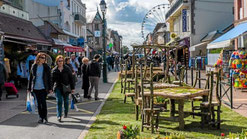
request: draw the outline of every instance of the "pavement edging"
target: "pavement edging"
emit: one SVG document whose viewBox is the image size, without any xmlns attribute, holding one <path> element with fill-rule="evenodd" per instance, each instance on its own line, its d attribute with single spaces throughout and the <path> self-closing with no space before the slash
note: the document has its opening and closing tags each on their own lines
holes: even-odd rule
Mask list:
<svg viewBox="0 0 247 139">
<path fill-rule="evenodd" d="M 109 96 L 118 80 L 119 79 L 116 79 L 106 95 L 106 96 L 104 100 L 97 109 L 93 116 L 91 118 L 89 122 L 85 127 L 78 138 L 78 139 L 82 139 L 85 138 L 85 137 L 87 134 L 92 124 L 96 121 L 96 117 L 100 112 L 102 108 Z"/>
</svg>

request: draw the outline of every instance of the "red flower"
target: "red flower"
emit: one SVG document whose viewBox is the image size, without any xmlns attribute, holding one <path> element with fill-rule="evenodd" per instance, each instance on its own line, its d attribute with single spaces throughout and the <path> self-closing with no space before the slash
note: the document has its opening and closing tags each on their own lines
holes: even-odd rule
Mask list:
<svg viewBox="0 0 247 139">
<path fill-rule="evenodd" d="M 222 138 L 224 136 L 226 135 L 223 133 L 221 133 Z"/>
<path fill-rule="evenodd" d="M 123 125 L 123 129 L 126 130 L 127 128 L 127 126 Z"/>
</svg>

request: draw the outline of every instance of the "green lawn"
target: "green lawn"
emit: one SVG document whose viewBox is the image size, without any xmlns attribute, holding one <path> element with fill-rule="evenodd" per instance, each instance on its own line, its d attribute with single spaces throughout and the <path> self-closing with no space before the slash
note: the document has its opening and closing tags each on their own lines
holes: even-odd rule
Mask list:
<svg viewBox="0 0 247 139">
<path fill-rule="evenodd" d="M 97 119 L 90 129 L 86 139 L 116 139 L 117 131 L 122 129 L 122 125 L 136 125 L 140 127 L 141 123 L 141 120 L 137 121 L 135 119 L 135 112 L 134 105 L 129 97 L 127 102 L 125 105 L 123 102 L 124 95 L 120 93 L 120 83 L 118 82 L 115 86 L 110 96 L 103 107 L 101 113 L 97 117 Z M 200 127 L 200 120 L 199 116 L 194 119 L 191 117 L 187 117 L 185 120 L 185 130 L 183 131 L 178 130 L 178 123 L 169 122 L 165 121 L 161 121 L 159 132 L 151 135 L 150 130 L 144 129 L 144 132 L 141 132 L 141 138 L 156 137 L 159 135 L 162 137 L 170 133 L 180 133 L 184 134 L 188 138 L 206 138 L 204 139 L 219 138 L 222 133 L 229 134 L 229 132 L 235 133 L 240 132 L 244 129 L 247 129 L 247 118 L 244 117 L 226 107 L 222 107 L 222 111 L 221 118 L 224 121 L 221 125 L 221 130 L 211 129 L 206 128 L 202 129 Z M 185 109 L 190 109 L 190 103 L 186 101 Z"/>
</svg>

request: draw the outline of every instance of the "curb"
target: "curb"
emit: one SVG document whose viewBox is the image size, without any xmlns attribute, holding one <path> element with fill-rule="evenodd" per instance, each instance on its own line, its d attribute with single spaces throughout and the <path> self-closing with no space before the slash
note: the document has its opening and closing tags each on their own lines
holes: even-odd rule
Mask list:
<svg viewBox="0 0 247 139">
<path fill-rule="evenodd" d="M 89 122 L 85 127 L 78 138 L 78 139 L 82 139 L 85 138 L 85 137 L 89 131 L 90 128 L 92 124 L 96 121 L 96 117 L 100 112 L 102 108 L 109 96 L 118 80 L 118 77 L 114 82 L 106 95 L 105 99 L 104 100 L 97 109 L 93 116 L 91 118 Z"/>
</svg>

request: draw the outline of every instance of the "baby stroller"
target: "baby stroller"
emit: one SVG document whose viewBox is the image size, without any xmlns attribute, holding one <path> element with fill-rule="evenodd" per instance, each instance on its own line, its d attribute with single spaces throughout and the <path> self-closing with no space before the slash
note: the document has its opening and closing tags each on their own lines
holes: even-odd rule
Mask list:
<svg viewBox="0 0 247 139">
<path fill-rule="evenodd" d="M 18 91 L 15 86 L 14 83 L 5 83 L 4 86 L 6 90 L 7 94 L 6 93 L 6 98 L 8 98 L 8 96 L 12 95 L 16 95 L 17 99 L 19 96 Z"/>
</svg>

